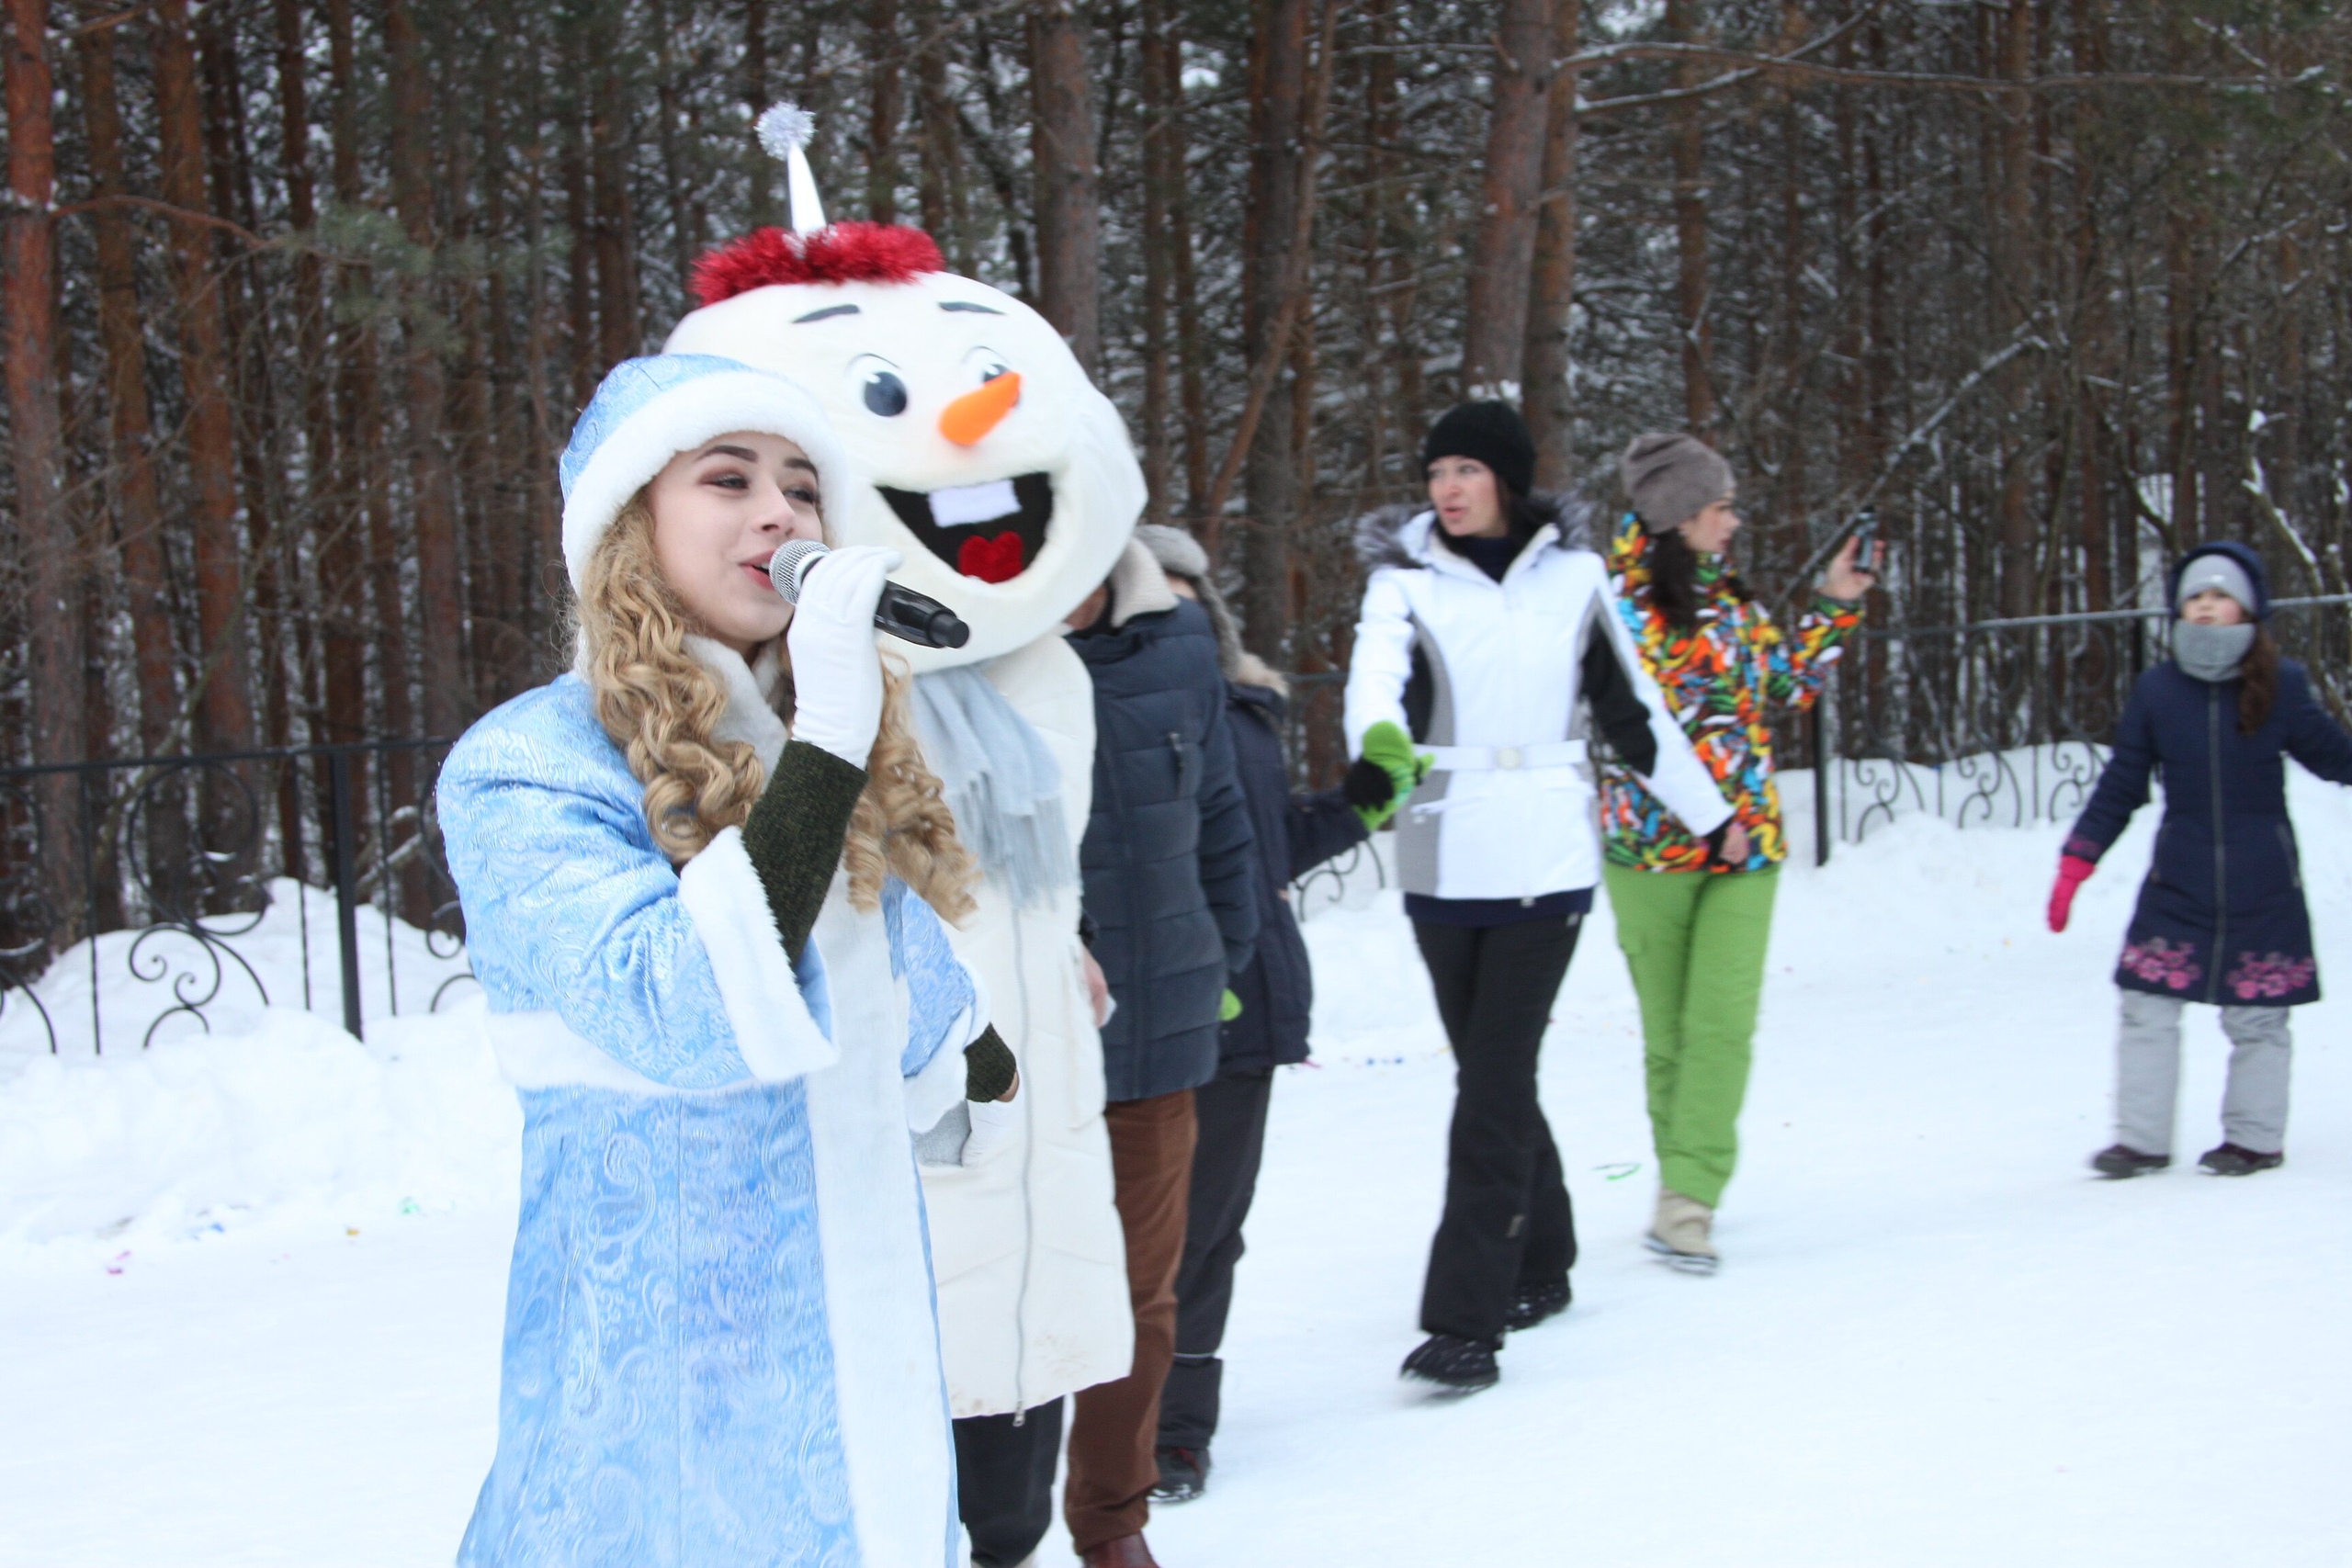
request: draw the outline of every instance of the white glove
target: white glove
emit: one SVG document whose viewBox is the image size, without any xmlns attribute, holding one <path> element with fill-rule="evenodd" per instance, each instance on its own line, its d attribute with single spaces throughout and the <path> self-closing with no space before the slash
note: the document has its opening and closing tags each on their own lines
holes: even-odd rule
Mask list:
<svg viewBox="0 0 2352 1568">
<path fill-rule="evenodd" d="M 832 551 L 808 572 L 786 637 L 795 686 L 794 739 L 816 745 L 860 769 L 866 767 L 879 726 L 885 689 L 873 618 L 887 574 L 903 562 L 899 552 L 877 546 L 853 546 Z"/>
</svg>

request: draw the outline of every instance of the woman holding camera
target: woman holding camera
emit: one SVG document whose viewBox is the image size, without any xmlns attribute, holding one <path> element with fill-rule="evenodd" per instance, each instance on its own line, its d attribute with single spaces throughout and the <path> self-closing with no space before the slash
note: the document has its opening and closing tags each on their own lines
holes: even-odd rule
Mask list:
<svg viewBox="0 0 2352 1568">
<path fill-rule="evenodd" d="M 851 482 L 821 412 L 796 384 L 721 358 L 668 355 L 623 363 L 603 383 L 563 454 L 563 543 L 580 636 L 575 670 L 485 716 L 454 748 L 438 786 L 439 812 L 493 1043 L 524 1102 L 523 1190 L 508 1296 L 497 1454 L 458 1558 L 469 1568 L 717 1568 L 754 1562 L 952 1564 L 956 1531 L 950 1433 L 912 1141 L 965 1099 L 1011 1097 L 1015 1067 L 938 920 L 968 910 L 971 865 L 910 728 L 905 678 L 884 671 L 871 622 L 892 551 L 844 548 L 813 571 L 796 611 L 768 585 L 766 561 L 786 539 L 815 538 Z"/>
<path fill-rule="evenodd" d="M 1577 1242 L 1560 1160 L 1537 1100 L 1538 1051 L 1600 870 L 1587 739 L 1596 729 L 1698 836 L 1726 828 L 1731 812 L 1650 681 L 1613 605 L 1601 560 L 1584 542 L 1578 516 L 1556 499 L 1532 495 L 1534 446 L 1515 410 L 1495 401 L 1453 409 L 1432 427 L 1423 450 L 1429 507 L 1375 514 L 1364 527 L 1367 581 L 1346 691 L 1344 725 L 1352 752 L 1389 765 L 1403 804 L 1396 852 L 1405 901 L 1458 1066 L 1445 1202 L 1427 1273 L 1420 1324 L 1430 1337 L 1405 1360 L 1404 1374 L 1462 1391 L 1493 1384 L 1504 1332 L 1535 1324 L 1567 1306 Z"/>
<path fill-rule="evenodd" d="M 1732 471 L 1721 456 L 1688 434 L 1638 435 L 1620 461 L 1631 508 L 1611 542 L 1610 566 L 1623 622 L 1702 763 L 1732 804 L 1736 824 L 1720 847 L 1700 841 L 1669 818 L 1644 782 L 1623 765 L 1603 768 L 1601 795 L 1610 901 L 1642 1010 L 1648 1106 L 1661 1183 L 1648 1244 L 1669 1266 L 1711 1273 L 1718 1262 L 1711 1222 L 1736 1158 L 1736 1121 L 1747 1086 L 1779 863 L 1785 856 L 1767 707 L 1776 704 L 1801 709 L 1816 700 L 1873 579 L 1850 539 L 1839 551 L 1792 637 L 1784 635 L 1728 565 L 1727 548 L 1739 527 Z"/>
</svg>

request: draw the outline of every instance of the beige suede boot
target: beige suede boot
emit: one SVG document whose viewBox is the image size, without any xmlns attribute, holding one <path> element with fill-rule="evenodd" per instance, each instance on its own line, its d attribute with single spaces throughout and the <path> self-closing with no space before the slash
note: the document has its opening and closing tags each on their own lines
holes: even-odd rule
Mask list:
<svg viewBox="0 0 2352 1568">
<path fill-rule="evenodd" d="M 1713 1211 L 1707 1205 L 1678 1192 L 1661 1187 L 1653 1225 L 1645 1243 L 1668 1266 L 1689 1273 L 1712 1274 L 1719 1264 L 1719 1255 L 1710 1237 Z"/>
</svg>

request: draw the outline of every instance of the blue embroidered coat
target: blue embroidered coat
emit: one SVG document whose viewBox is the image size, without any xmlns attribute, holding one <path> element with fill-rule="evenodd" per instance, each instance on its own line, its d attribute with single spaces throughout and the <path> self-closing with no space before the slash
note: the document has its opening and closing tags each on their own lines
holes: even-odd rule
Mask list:
<svg viewBox="0 0 2352 1568">
<path fill-rule="evenodd" d="M 910 1128 L 927 1128 L 962 1097 L 962 1048 L 986 1022 L 985 1005 L 931 910 L 894 880 L 875 913 L 852 908 L 840 874 L 797 970 L 786 959 L 756 876 L 733 829 L 677 871 L 653 843 L 627 761 L 596 722 L 588 686 L 569 674 L 489 714 L 455 748 L 439 784 L 438 807 L 494 1043 L 524 1103 L 523 1193 L 507 1303 L 497 1454 L 458 1557 L 465 1568 L 941 1568 L 956 1555 L 952 1446 Z M 705 644 L 696 649 L 730 686 L 729 723 L 774 759 L 784 732 L 741 660 Z"/>
<path fill-rule="evenodd" d="M 2143 883 L 2114 979 L 2123 988 L 2226 1006 L 2294 1006 L 2318 999 L 2320 993 L 2296 842 L 2286 807 L 2284 758 L 2292 756 L 2319 777 L 2352 784 L 2352 741 L 2317 703 L 2301 664 L 2280 660 L 2272 712 L 2251 737 L 2238 733 L 2239 679 L 2205 682 L 2168 660 L 2143 673 L 2117 728 L 2114 752 L 2066 843 L 2067 852 L 2097 863 L 2148 797 L 2152 772 L 2162 768 L 2165 804 L 2151 867 Z"/>
</svg>

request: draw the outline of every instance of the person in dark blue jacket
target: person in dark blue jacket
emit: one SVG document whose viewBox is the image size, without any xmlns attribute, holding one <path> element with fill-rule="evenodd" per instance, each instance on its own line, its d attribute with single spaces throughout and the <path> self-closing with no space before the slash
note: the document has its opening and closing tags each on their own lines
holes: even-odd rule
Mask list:
<svg viewBox="0 0 2352 1568">
<path fill-rule="evenodd" d="M 2284 759 L 2290 756 L 2322 779 L 2352 784 L 2352 739 L 2318 704 L 2304 667 L 2282 657 L 2263 624 L 2270 608 L 2264 568 L 2250 549 L 2227 541 L 2191 550 L 2173 571 L 2174 658 L 2142 675 L 2118 727 L 2113 753 L 2065 846 L 2048 915 L 2052 931 L 2064 931 L 2074 894 L 2148 797 L 2151 772 L 2162 768 L 2165 800 L 2153 865 L 2143 886 L 2114 978 L 2121 994 L 2115 1144 L 2093 1157 L 2093 1168 L 2110 1179 L 2133 1177 L 2169 1167 L 2177 1086 L 2181 1011 L 2188 1001 L 2217 1005 L 2233 1048 L 2222 1112 L 2224 1141 L 2199 1162 L 2214 1174 L 2245 1175 L 2281 1164 L 2291 1053 L 2287 1011 L 2321 995 L 2295 838 L 2286 807 Z"/>
<path fill-rule="evenodd" d="M 1220 1016 L 1229 984 L 1250 964 L 1260 925 L 1250 817 L 1238 778 L 1216 634 L 1201 604 L 1176 597 L 1150 553 L 1131 540 L 1105 583 L 1072 612 L 1069 645 L 1087 666 L 1093 686 L 1096 733 L 1091 806 L 1080 852 L 1085 915 L 1114 1009 L 1101 1029 L 1115 1201 L 1124 1226 L 1136 1348 L 1128 1376 L 1079 1392 L 1071 1428 L 1065 1513 L 1083 1562 L 1147 1568 L 1152 1560 L 1141 1536 L 1158 1476 L 1155 1448 L 1160 1394 L 1173 1352 L 1178 1269 L 1182 1250 L 1195 1132 L 1194 1090 L 1217 1075 Z"/>
<path fill-rule="evenodd" d="M 1171 591 L 1200 604 L 1215 628 L 1227 690 L 1227 718 L 1256 842 L 1259 931 L 1254 959 L 1231 983 L 1238 1008 L 1223 1023 L 1217 1075 L 1194 1091 L 1197 1133 L 1182 1259 L 1178 1278 L 1175 1352 L 1159 1414 L 1157 1499 L 1179 1503 L 1199 1495 L 1205 1483 L 1222 1391 L 1220 1348 L 1261 1158 L 1274 1068 L 1306 1060 L 1313 988 L 1307 952 L 1291 907 L 1290 886 L 1307 872 L 1360 843 L 1394 808 L 1396 784 L 1376 763 L 1361 759 L 1341 789 L 1294 794 L 1283 739 L 1288 687 L 1281 675 L 1244 649 L 1199 543 L 1182 529 L 1147 524 L 1136 536 L 1164 570 Z"/>
</svg>

